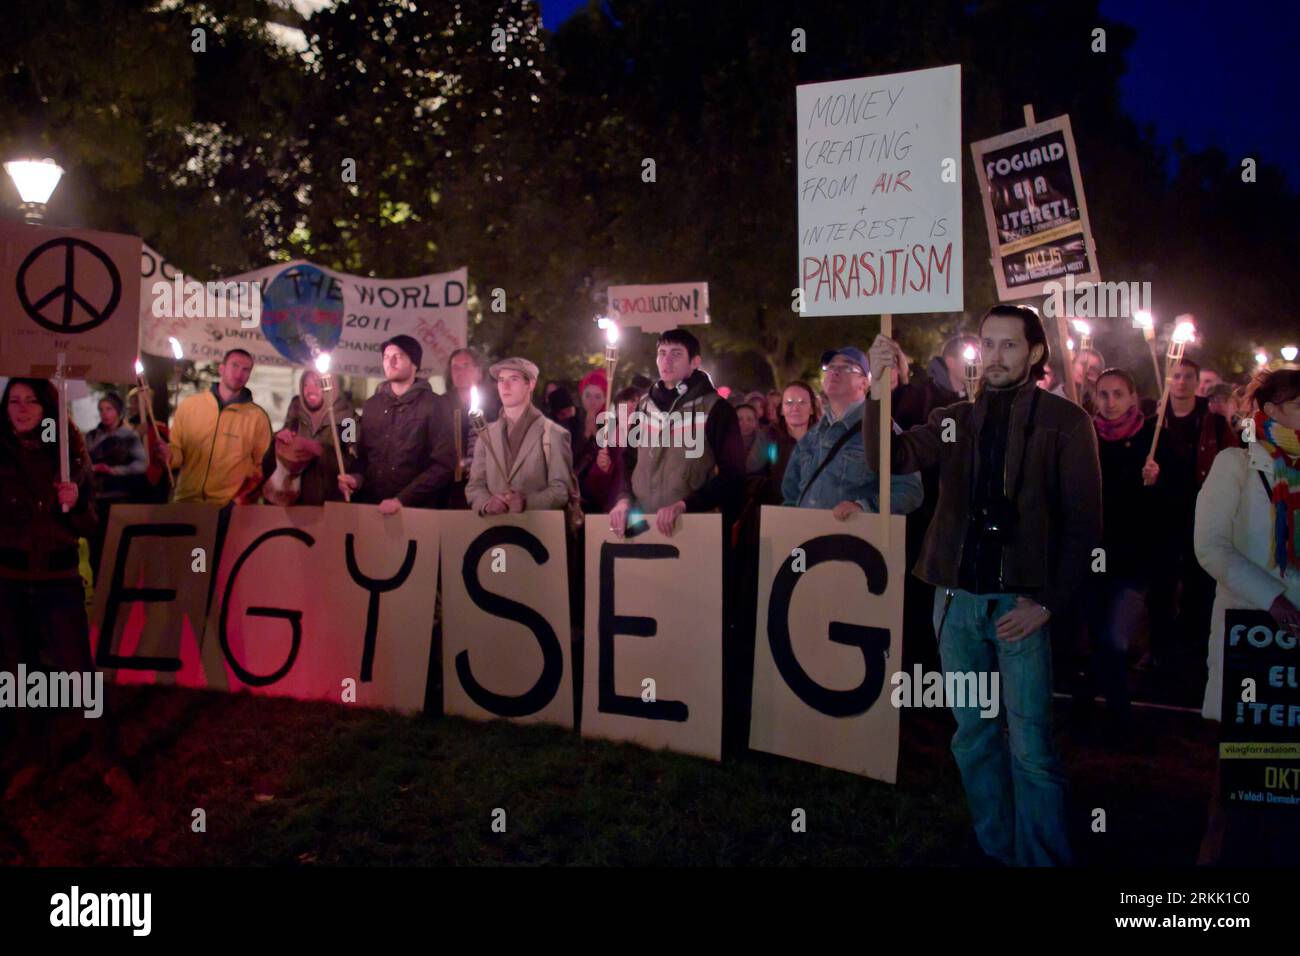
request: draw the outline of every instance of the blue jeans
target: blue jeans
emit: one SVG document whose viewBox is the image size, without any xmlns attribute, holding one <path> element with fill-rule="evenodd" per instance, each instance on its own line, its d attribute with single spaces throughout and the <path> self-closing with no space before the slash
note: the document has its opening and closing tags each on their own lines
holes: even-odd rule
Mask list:
<svg viewBox="0 0 1300 956">
<path fill-rule="evenodd" d="M 974 594 L 958 589 L 937 588 L 934 612 L 936 631 L 942 626 L 938 647 L 944 672 L 975 673 L 998 671 L 1002 704 L 997 718 L 981 718 L 979 706 L 953 707 L 957 728 L 951 747 L 962 778 L 976 834 L 984 853 L 1006 864 L 1028 866 L 1066 865 L 1073 862 L 1066 824 L 1066 781 L 1052 734 L 1052 673 L 1050 640 L 1047 626 L 1019 641 L 1006 642 L 996 637 L 996 620 L 1015 606 L 1016 594 Z"/>
</svg>

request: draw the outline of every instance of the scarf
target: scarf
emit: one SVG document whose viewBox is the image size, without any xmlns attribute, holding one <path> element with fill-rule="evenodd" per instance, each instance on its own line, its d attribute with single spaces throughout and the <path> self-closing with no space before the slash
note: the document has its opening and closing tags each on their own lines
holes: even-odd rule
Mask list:
<svg viewBox="0 0 1300 956">
<path fill-rule="evenodd" d="M 1272 502 L 1274 518 L 1274 557 L 1280 571 L 1284 574 L 1288 567 L 1300 567 L 1300 457 L 1300 437 L 1295 429 L 1285 427 L 1261 411 L 1255 413 L 1256 439 L 1269 454 L 1274 463 L 1274 481 L 1272 487 Z"/>
<path fill-rule="evenodd" d="M 1113 420 L 1106 420 L 1100 415 L 1095 415 L 1093 420 L 1099 436 L 1103 441 L 1119 441 L 1129 439 L 1139 432 L 1145 423 L 1145 419 L 1139 407 L 1135 404 L 1122 416 Z"/>
</svg>

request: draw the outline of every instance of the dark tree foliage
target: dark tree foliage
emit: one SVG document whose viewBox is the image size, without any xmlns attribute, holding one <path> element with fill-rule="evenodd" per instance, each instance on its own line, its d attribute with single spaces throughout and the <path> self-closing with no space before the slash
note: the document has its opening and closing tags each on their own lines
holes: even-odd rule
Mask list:
<svg viewBox="0 0 1300 956">
<path fill-rule="evenodd" d="M 703 331 L 711 368 L 731 384 L 760 386 L 813 374 L 822 348 L 847 341 L 868 344 L 877 318 L 803 319 L 790 309 L 797 275 L 794 133 L 796 84 L 957 63 L 963 67 L 963 144 L 1018 127 L 1027 102 L 1040 120 L 1068 112 L 1072 120 L 1104 279 L 1152 283 L 1158 316 L 1194 311 L 1206 338 L 1199 355 L 1229 374 L 1242 372 L 1254 343 L 1279 344 L 1292 328 L 1285 265 L 1300 255 L 1299 200 L 1261 156 L 1255 183 L 1242 182 L 1239 156 L 1175 150 L 1176 168 L 1122 109 L 1119 92 L 1131 31 L 1100 16 L 1096 0 L 891 3 L 832 0 L 594 0 L 552 35 L 542 28 L 537 4 L 523 0 L 359 0 L 325 9 L 304 22 L 270 0 L 13 0 L 0 35 L 0 153 L 53 155 L 69 172 L 50 205 L 50 222 L 134 232 L 193 274 L 210 278 L 297 256 L 358 273 L 402 276 L 469 266 L 472 340 L 492 353 L 528 353 L 553 377 L 574 377 L 598 359 L 601 344 L 593 324 L 609 284 L 707 279 L 714 323 Z M 922 361 L 946 334 L 975 320 L 995 300 L 983 216 L 968 152 L 960 158 L 964 183 L 965 315 L 897 316 L 894 327 L 910 353 Z M 1142 339 L 1121 319 L 1100 322 L 1096 341 L 1110 359 L 1150 378 Z M 625 339 L 623 371 L 652 370 L 650 336 Z M 273 41 L 270 21 L 302 25 L 309 47 L 303 56 Z M 1107 52 L 1092 52 L 1092 30 L 1107 30 Z M 806 31 L 806 52 L 792 51 L 793 30 Z M 0 191 L 6 209 L 17 202 L 6 178 Z M 641 178 L 645 159 L 655 162 L 655 182 Z M 491 308 L 497 288 L 505 292 L 505 311 Z"/>
</svg>

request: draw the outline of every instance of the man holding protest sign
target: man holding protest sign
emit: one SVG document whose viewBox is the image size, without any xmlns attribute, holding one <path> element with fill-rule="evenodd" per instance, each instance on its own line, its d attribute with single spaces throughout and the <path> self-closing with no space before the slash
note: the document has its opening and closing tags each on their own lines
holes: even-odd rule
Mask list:
<svg viewBox="0 0 1300 956">
<path fill-rule="evenodd" d="M 180 469 L 174 499 L 178 502 L 201 502 L 223 506 L 231 502 L 246 503 L 263 482 L 262 461 L 271 441 L 271 426 L 266 412 L 253 401 L 251 392 L 246 386 L 254 364 L 251 355 L 243 349 L 230 349 L 218 367 L 219 379 L 209 390 L 189 397 L 178 406 L 172 428 L 171 443 L 165 447 L 170 467 Z"/>
<path fill-rule="evenodd" d="M 417 340 L 401 333 L 385 341 L 382 348 L 385 381 L 364 404 L 356 460 L 347 473 L 339 476 L 339 488 L 360 494 L 353 501 L 377 504 L 384 515 L 395 514 L 403 507 L 435 508 L 453 479 L 456 455 L 451 412 L 444 399 L 433 392 L 428 380 L 417 376 L 424 350 Z"/>
<path fill-rule="evenodd" d="M 526 359 L 513 356 L 491 366 L 490 375 L 496 382 L 502 406 L 502 415 L 486 429 L 475 447 L 466 494 L 469 507 L 479 515 L 495 515 L 533 510 L 555 510 L 564 508 L 576 492 L 568 430 L 546 418 L 531 402 L 539 371 L 537 365 Z"/>
<path fill-rule="evenodd" d="M 863 456 L 861 423 L 867 386 L 867 359 L 859 348 L 847 346 L 823 353 L 824 389 L 827 399 L 827 412 L 796 445 L 782 482 L 782 492 L 786 506 L 830 509 L 838 520 L 843 520 L 856 511 L 879 512 L 879 475 Z M 891 513 L 906 514 L 919 508 L 923 498 L 923 487 L 918 473 L 891 475 Z"/>
<path fill-rule="evenodd" d="M 1066 826 L 1066 782 L 1052 734 L 1052 671 L 1048 620 L 1066 610 L 1082 582 L 1101 535 L 1101 492 L 1096 435 L 1088 415 L 1075 404 L 1036 387 L 1050 353 L 1039 314 L 1024 307 L 998 305 L 988 311 L 979 327 L 985 373 L 977 399 L 934 410 L 926 424 L 891 437 L 894 461 L 899 470 L 939 467 L 940 497 L 915 572 L 937 587 L 934 614 L 945 676 L 999 671 L 1010 733 L 1005 736 L 998 720 L 982 718 L 977 707 L 953 707 L 958 728 L 952 742 L 979 842 L 987 855 L 1010 865 L 1062 865 L 1072 860 Z M 896 363 L 899 346 L 879 335 L 869 352 L 872 374 L 883 375 Z M 878 405 L 869 397 L 865 420 L 867 461 L 877 460 L 881 441 Z"/>
</svg>

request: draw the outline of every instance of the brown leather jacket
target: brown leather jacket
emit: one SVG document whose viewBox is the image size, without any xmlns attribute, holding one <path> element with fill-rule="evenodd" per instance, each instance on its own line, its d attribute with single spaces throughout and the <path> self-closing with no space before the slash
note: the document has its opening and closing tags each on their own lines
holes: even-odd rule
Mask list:
<svg viewBox="0 0 1300 956">
<path fill-rule="evenodd" d="M 1023 456 L 1024 480 L 1016 503 L 1017 521 L 1013 537 L 1002 552 L 1002 579 L 1005 592 L 1028 595 L 1057 615 L 1067 607 L 1089 570 L 1093 549 L 1100 545 L 1102 526 L 1100 469 L 1095 431 L 1089 416 L 1074 403 L 1039 389 L 1031 380 L 1019 389 L 1012 406 L 1003 490 L 1009 496 Z M 923 580 L 938 587 L 959 588 L 959 574 L 969 518 L 973 467 L 978 468 L 977 439 L 987 408 L 987 394 L 982 392 L 974 404 L 963 401 L 932 411 L 927 422 L 892 437 L 893 471 L 908 472 L 939 466 L 938 502 L 913 573 Z M 879 461 L 879 404 L 869 397 L 864 417 L 867 461 Z M 1040 393 L 1032 429 L 1026 446 L 1025 426 L 1034 392 Z M 953 440 L 944 441 L 945 430 Z"/>
</svg>

